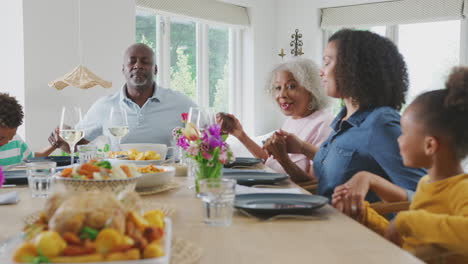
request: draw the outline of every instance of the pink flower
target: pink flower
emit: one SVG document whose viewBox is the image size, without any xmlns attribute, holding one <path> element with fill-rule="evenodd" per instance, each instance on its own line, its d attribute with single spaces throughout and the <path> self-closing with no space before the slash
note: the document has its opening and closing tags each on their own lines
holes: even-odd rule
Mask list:
<svg viewBox="0 0 468 264">
<path fill-rule="evenodd" d="M 202 157 L 207 160 L 211 160 L 212 158 L 210 154 L 206 152 L 202 152 Z"/>
<path fill-rule="evenodd" d="M 189 144 L 187 140 L 184 136 L 180 136 L 177 140 L 177 146 L 179 146 L 183 148 L 185 151 L 189 146 Z"/>
<path fill-rule="evenodd" d="M 188 113 L 184 112 L 185 113 L 181 113 L 180 118 L 181 116 L 182 123 L 186 124 L 185 123 L 187 122 L 188 118 Z"/>
<path fill-rule="evenodd" d="M 199 147 L 195 144 L 190 144 L 190 146 L 186 149 L 188 150 L 186 150 L 188 154 L 193 156 L 197 156 L 199 152 Z"/>
<path fill-rule="evenodd" d="M 228 153 L 225 151 L 221 151 L 219 154 L 218 159 L 220 163 L 225 164 L 226 164 L 226 163 L 228 159 Z"/>
</svg>

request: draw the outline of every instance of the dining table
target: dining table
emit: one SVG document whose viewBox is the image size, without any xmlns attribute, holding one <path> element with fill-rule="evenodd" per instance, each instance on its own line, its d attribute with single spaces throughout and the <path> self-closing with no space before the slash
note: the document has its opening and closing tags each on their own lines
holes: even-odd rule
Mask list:
<svg viewBox="0 0 468 264">
<path fill-rule="evenodd" d="M 192 263 L 216 264 L 271 263 L 385 263 L 424 263 L 415 257 L 354 220 L 341 213 L 328 204 L 315 211 L 315 218 L 297 219 L 279 219 L 264 221 L 247 216 L 238 211 L 234 212 L 232 224 L 225 227 L 209 226 L 203 222 L 202 202 L 195 194 L 187 177 L 175 177 L 175 181 L 179 184 L 177 188 L 152 195 L 142 196 L 143 201 L 151 207 L 152 203 L 159 205 L 163 204 L 175 210 L 171 216 L 173 237 L 182 238 L 200 249 L 201 253 L 200 258 Z M 19 203 L 8 205 L 0 205 L 0 242 L 21 232 L 24 223 L 23 219 L 40 210 L 45 204 L 45 198 L 32 198 L 26 185 L 10 188 L 0 188 L 0 194 L 16 191 L 20 199 Z M 281 188 L 300 188 L 299 186 L 286 179 Z M 309 192 L 301 189 L 304 194 Z"/>
</svg>

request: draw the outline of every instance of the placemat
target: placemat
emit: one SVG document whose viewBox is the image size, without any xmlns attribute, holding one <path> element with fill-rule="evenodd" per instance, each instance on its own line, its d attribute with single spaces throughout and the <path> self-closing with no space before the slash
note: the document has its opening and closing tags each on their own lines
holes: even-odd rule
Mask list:
<svg viewBox="0 0 468 264">
<path fill-rule="evenodd" d="M 168 183 L 163 185 L 146 188 L 138 188 L 135 190 L 138 194 L 143 195 L 151 195 L 164 192 L 169 190 L 179 188 L 181 185 L 182 184 L 176 181 L 172 181 Z"/>
<path fill-rule="evenodd" d="M 176 237 L 172 237 L 171 253 L 171 257 L 170 264 L 193 264 L 198 263 L 202 255 L 203 249 L 182 238 Z"/>
</svg>

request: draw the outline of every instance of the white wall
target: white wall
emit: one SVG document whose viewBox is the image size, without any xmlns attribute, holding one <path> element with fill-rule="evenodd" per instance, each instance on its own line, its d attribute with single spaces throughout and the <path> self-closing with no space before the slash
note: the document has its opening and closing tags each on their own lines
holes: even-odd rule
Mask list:
<svg viewBox="0 0 468 264">
<path fill-rule="evenodd" d="M 2 58 L 2 63 L 0 63 L 0 76 L 2 80 L 2 86 L 0 89 L 1 92 L 8 93 L 13 96 L 23 105 L 25 100 L 24 87 L 24 76 L 23 37 L 23 5 L 22 1 L 3 1 L 0 10 L 0 31 L 2 36 L 2 40 L 0 43 L 0 58 Z M 24 138 L 24 125 L 18 129 L 18 133 Z"/>
<path fill-rule="evenodd" d="M 79 64 L 78 47 L 78 0 L 49 0 L 24 0 L 24 64 L 26 119 L 26 141 L 34 151 L 48 145 L 47 139 L 53 128 L 59 124 L 60 113 L 62 105 L 80 105 L 85 112 L 95 100 L 104 95 L 117 91 L 124 81 L 121 71 L 124 49 L 134 42 L 135 22 L 135 5 L 133 0 L 98 0 L 81 0 L 81 17 L 82 63 L 99 76 L 106 80 L 112 81 L 113 85 L 111 89 L 105 89 L 99 86 L 87 90 L 83 90 L 73 87 L 68 87 L 61 91 L 48 87 L 48 82 L 70 71 Z"/>
<path fill-rule="evenodd" d="M 313 60 L 320 65 L 321 61 L 322 43 L 322 33 L 319 26 L 320 20 L 320 16 L 318 6 L 318 1 L 298 0 L 279 0 L 278 5 L 278 11 L 279 15 L 277 33 L 278 53 L 282 47 L 287 55 L 283 58 L 286 60 L 292 58 L 290 51 L 293 47 L 290 47 L 291 35 L 294 34 L 296 29 L 299 29 L 299 32 L 302 33 L 303 47 L 302 51 L 305 53 L 302 56 Z M 282 59 L 278 56 L 277 56 L 278 60 Z"/>
<path fill-rule="evenodd" d="M 249 8 L 250 28 L 245 31 L 244 40 L 244 87 L 243 93 L 244 97 L 244 107 L 242 115 L 243 126 L 250 135 L 255 136 L 261 135 L 279 128 L 284 119 L 277 106 L 270 95 L 266 93 L 265 86 L 268 73 L 278 62 L 276 56 L 277 16 L 278 18 L 276 0 L 255 0 Z"/>
</svg>

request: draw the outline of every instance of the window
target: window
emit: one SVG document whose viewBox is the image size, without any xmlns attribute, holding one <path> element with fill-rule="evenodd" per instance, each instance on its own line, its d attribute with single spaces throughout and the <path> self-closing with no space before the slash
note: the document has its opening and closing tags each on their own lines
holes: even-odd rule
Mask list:
<svg viewBox="0 0 468 264">
<path fill-rule="evenodd" d="M 225 112 L 229 112 L 228 105 L 229 101 L 228 94 L 228 86 L 229 82 L 228 75 L 229 31 L 227 28 L 214 27 L 210 27 L 208 32 L 209 50 L 209 105 L 215 108 L 216 111 Z"/>
<path fill-rule="evenodd" d="M 170 88 L 181 92 L 189 96 L 192 100 L 197 101 L 196 80 L 196 40 L 195 23 L 191 21 L 180 19 L 171 19 L 170 46 Z"/>
<path fill-rule="evenodd" d="M 154 50 L 156 46 L 156 15 L 146 11 L 142 10 L 137 10 L 136 17 L 136 42 L 145 44 L 149 46 Z"/>
<path fill-rule="evenodd" d="M 404 57 L 407 64 L 410 80 L 410 88 L 407 97 L 407 103 L 411 102 L 416 96 L 425 91 L 443 88 L 446 79 L 452 67 L 460 64 L 460 36 L 461 24 L 458 19 L 453 21 L 448 21 L 400 25 L 398 27 L 398 43 L 399 49 Z"/>
<path fill-rule="evenodd" d="M 183 18 L 158 15 L 138 8 L 136 14 L 136 41 L 147 44 L 155 50 L 159 49 L 159 62 L 158 83 L 164 87 L 182 92 L 201 106 L 207 106 L 214 107 L 216 111 L 229 112 L 231 108 L 229 96 L 231 90 L 229 77 L 230 67 L 234 67 L 229 60 L 230 48 L 230 37 L 231 31 L 229 27 L 203 23 Z M 157 27 L 157 21 L 160 21 L 161 25 Z M 170 54 L 166 60 L 166 54 Z M 156 46 L 158 40 L 161 42 Z M 165 23 L 170 24 L 169 28 Z"/>
</svg>

